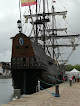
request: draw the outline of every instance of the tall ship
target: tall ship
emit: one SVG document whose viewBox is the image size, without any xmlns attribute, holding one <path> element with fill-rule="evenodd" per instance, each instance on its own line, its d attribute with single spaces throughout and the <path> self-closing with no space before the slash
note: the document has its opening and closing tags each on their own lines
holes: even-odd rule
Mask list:
<svg viewBox="0 0 80 106">
<path fill-rule="evenodd" d="M 75 35 L 64 35 L 64 33 L 61 35 L 57 32 L 66 32 L 67 30 L 67 28 L 62 28 L 56 27 L 56 16 L 62 16 L 63 19 L 67 18 L 66 17 L 67 11 L 56 12 L 55 10 L 54 3 L 57 1 L 49 0 L 23 0 L 19 1 L 20 16 L 20 20 L 17 21 L 18 27 L 20 32 L 13 37 L 11 37 L 12 41 L 12 46 L 11 65 L 10 64 L 10 63 L 3 64 L 3 68 L 11 69 L 12 76 L 12 80 L 14 89 L 21 89 L 21 94 L 30 94 L 35 93 L 37 88 L 38 83 L 38 79 L 40 81 L 41 87 L 46 88 L 50 87 L 56 84 L 61 82 L 58 81 L 62 80 L 65 72 L 65 65 L 68 60 L 68 59 L 71 54 L 70 54 L 66 60 L 60 60 L 61 53 L 60 51 L 60 47 L 72 47 L 72 51 L 76 49 L 74 48 L 80 44 L 74 44 L 75 40 L 74 38 L 75 38 L 80 36 L 79 34 Z M 24 18 L 27 23 L 25 23 L 30 29 L 30 33 L 25 34 L 24 32 L 22 20 L 21 15 L 21 8 L 25 7 L 23 6 L 27 6 L 26 9 L 27 12 L 25 12 L 24 17 Z M 61 43 L 63 39 L 71 38 L 71 42 L 72 43 L 63 45 L 62 44 L 58 44 L 58 40 L 61 39 L 60 41 Z M 28 23 L 32 24 L 30 25 L 30 27 Z M 60 63 L 61 61 L 61 65 Z"/>
</svg>

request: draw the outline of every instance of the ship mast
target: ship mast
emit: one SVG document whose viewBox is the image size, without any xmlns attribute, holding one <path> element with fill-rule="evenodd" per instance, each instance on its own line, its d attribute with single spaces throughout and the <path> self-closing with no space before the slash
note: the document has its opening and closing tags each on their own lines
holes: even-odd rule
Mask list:
<svg viewBox="0 0 80 106">
<path fill-rule="evenodd" d="M 38 30 L 37 23 L 36 24 L 36 35 L 35 39 L 38 44 L 38 32 L 37 34 Z M 37 4 L 36 6 L 36 16 L 37 14 Z M 37 15 L 36 20 L 38 20 L 38 16 Z M 37 3 L 37 0 L 36 1 Z"/>
<path fill-rule="evenodd" d="M 54 37 L 54 22 L 55 16 L 52 15 L 52 34 Z M 52 46 L 53 50 L 53 59 L 54 57 L 54 53 L 55 55 L 54 48 L 54 39 L 53 37 L 53 42 Z M 52 12 L 54 15 L 54 6 L 52 6 Z"/>
<path fill-rule="evenodd" d="M 55 18 L 55 16 L 59 15 L 60 17 L 60 15 L 64 17 L 62 18 L 66 18 L 67 11 L 57 12 L 54 11 L 54 6 L 52 6 L 52 12 L 50 12 L 50 13 L 45 11 L 45 3 L 46 5 L 45 0 L 43 0 L 43 13 L 38 13 L 37 10 L 37 4 L 36 7 L 36 14 L 25 15 L 23 16 L 27 19 L 34 17 L 37 17 L 34 19 L 37 19 L 33 22 L 30 23 L 34 23 L 35 26 L 36 24 L 36 35 L 37 36 L 33 37 L 29 37 L 33 39 L 34 38 L 35 38 L 35 39 L 37 43 L 39 39 L 40 40 L 43 41 L 43 45 L 44 51 L 46 47 L 49 48 L 49 47 L 52 48 L 52 53 L 53 51 L 52 55 L 53 59 L 55 55 L 55 48 L 64 47 L 73 47 L 74 48 L 78 46 L 80 44 L 69 44 L 63 45 L 57 44 L 57 45 L 53 43 L 55 43 L 55 39 L 65 39 L 65 38 L 69 39 L 74 38 L 78 38 L 80 35 L 80 34 L 76 35 L 58 35 L 54 32 L 61 31 L 65 31 L 68 29 L 66 28 L 55 28 L 54 26 L 55 22 L 54 24 Z M 48 27 L 46 27 L 46 25 L 44 24 L 48 22 L 52 22 L 52 28 Z M 39 36 L 38 35 L 38 25 L 42 26 L 41 25 L 43 26 L 41 28 L 40 26 L 39 32 L 43 32 L 43 34 Z M 47 17 L 50 16 L 52 17 L 52 20 L 48 19 L 50 18 L 45 18 Z M 50 43 L 48 44 L 49 43 L 46 44 L 47 39 Z M 51 32 L 49 33 L 46 32 Z"/>
<path fill-rule="evenodd" d="M 44 51 L 45 49 L 45 0 L 43 0 L 43 21 L 44 19 L 43 26 L 43 41 Z"/>
</svg>

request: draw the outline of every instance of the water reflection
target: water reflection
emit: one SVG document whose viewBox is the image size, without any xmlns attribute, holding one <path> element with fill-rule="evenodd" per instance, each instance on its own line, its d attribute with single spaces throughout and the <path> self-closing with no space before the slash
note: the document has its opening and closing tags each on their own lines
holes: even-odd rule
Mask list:
<svg viewBox="0 0 80 106">
<path fill-rule="evenodd" d="M 12 80 L 13 79 L 0 79 L 0 105 L 1 106 L 1 104 L 5 104 L 11 101 L 11 98 L 13 93 Z"/>
</svg>

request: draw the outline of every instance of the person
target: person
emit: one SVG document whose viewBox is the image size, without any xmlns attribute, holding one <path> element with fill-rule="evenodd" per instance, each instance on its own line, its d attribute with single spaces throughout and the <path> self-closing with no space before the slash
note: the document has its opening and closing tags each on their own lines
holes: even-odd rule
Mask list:
<svg viewBox="0 0 80 106">
<path fill-rule="evenodd" d="M 63 81 L 65 81 L 64 75 L 63 77 Z"/>
<path fill-rule="evenodd" d="M 76 81 L 76 75 L 75 77 L 75 83 Z"/>
<path fill-rule="evenodd" d="M 72 83 L 73 81 L 73 75 L 72 77 Z"/>
<path fill-rule="evenodd" d="M 70 86 L 72 86 L 72 77 L 70 77 Z"/>
<path fill-rule="evenodd" d="M 75 82 L 75 75 L 73 75 L 73 82 Z"/>
<path fill-rule="evenodd" d="M 79 84 L 79 75 L 78 73 L 77 80 Z"/>
</svg>

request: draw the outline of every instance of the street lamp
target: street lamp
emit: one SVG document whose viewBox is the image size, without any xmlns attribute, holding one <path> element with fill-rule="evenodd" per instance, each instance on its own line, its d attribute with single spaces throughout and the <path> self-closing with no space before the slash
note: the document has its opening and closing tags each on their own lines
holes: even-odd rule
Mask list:
<svg viewBox="0 0 80 106">
<path fill-rule="evenodd" d="M 21 21 L 19 19 L 17 22 L 18 29 L 19 27 L 19 32 L 21 33 L 22 32 L 22 28 Z"/>
</svg>

